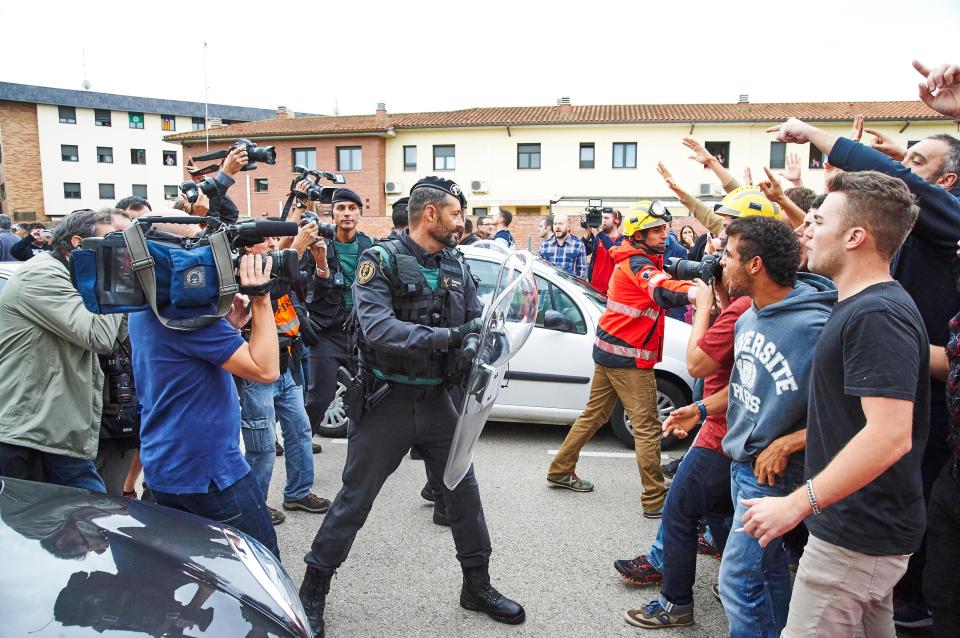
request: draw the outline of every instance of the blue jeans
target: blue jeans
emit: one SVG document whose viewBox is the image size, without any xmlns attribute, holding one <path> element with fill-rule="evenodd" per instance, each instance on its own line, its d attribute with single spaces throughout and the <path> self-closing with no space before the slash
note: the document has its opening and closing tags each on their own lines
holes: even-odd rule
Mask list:
<svg viewBox="0 0 960 638">
<path fill-rule="evenodd" d="M 778 637 L 786 624 L 791 594 L 791 584 L 786 551 L 780 537 L 761 549 L 758 540 L 743 532 L 731 531 L 724 550 L 719 576 L 720 593 L 725 613 L 728 618 L 731 638 L 750 637 Z M 731 462 L 731 490 L 734 507 L 733 528 L 743 527 L 742 519 L 747 509 L 739 500 L 771 496 L 778 497 L 790 494 L 803 480 L 802 456 L 795 455 L 790 458 L 785 475 L 778 477 L 776 486 L 758 485 L 751 463 Z"/>
<path fill-rule="evenodd" d="M 693 585 L 695 580 L 698 542 L 698 524 L 701 519 L 706 519 L 718 548 L 722 553 L 729 531 L 729 518 L 733 509 L 730 500 L 730 459 L 719 452 L 701 447 L 691 447 L 679 467 L 667 497 L 661 523 L 663 540 L 663 582 L 661 593 L 666 600 L 676 605 L 688 605 L 693 603 Z"/>
<path fill-rule="evenodd" d="M 242 478 L 223 490 L 218 490 L 212 482 L 207 493 L 173 494 L 153 490 L 154 499 L 157 504 L 187 512 L 229 525 L 246 533 L 261 543 L 279 559 L 280 555 L 275 532 L 269 515 L 266 509 L 265 499 L 251 471 Z"/>
<path fill-rule="evenodd" d="M 297 501 L 307 496 L 313 484 L 314 474 L 310 423 L 304 407 L 303 388 L 294 383 L 291 373 L 287 369 L 276 382 L 266 384 L 237 379 L 241 411 L 241 430 L 245 448 L 245 457 L 263 494 L 268 494 L 276 453 L 274 428 L 276 421 L 280 421 L 287 478 L 284 494 L 284 501 Z"/>
<path fill-rule="evenodd" d="M 106 493 L 105 484 L 97 472 L 94 461 L 90 459 L 83 459 L 45 452 L 40 452 L 46 477 L 46 482 L 66 486 L 86 489 L 100 493 Z"/>
</svg>

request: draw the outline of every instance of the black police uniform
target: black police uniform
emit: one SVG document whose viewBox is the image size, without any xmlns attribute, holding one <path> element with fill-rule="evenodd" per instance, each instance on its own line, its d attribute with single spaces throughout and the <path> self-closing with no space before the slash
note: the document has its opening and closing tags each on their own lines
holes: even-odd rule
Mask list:
<svg viewBox="0 0 960 638">
<path fill-rule="evenodd" d="M 360 331 L 360 346 L 364 369 L 391 386 L 384 397 L 348 427 L 348 453 L 342 477 L 343 484 L 305 558 L 309 567 L 300 594 L 316 631 L 322 632 L 322 615 L 332 573 L 343 563 L 386 478 L 395 471 L 410 448 L 416 446 L 433 475 L 443 476 L 458 416 L 447 374 L 453 353 L 448 351 L 452 329 L 482 315 L 475 284 L 458 252 L 449 248 L 429 255 L 404 231 L 398 239 L 388 238 L 361 256 L 353 291 Z M 516 624 L 526 619 L 523 608 L 491 588 L 487 568 L 491 547 L 473 467 L 453 491 L 442 486 L 448 520 L 464 575 L 461 606 L 485 612 L 498 621 Z"/>
<path fill-rule="evenodd" d="M 349 321 L 352 309 L 346 304 L 345 294 L 349 289 L 334 242 L 324 239 L 327 247 L 327 262 L 324 266 L 329 272 L 327 279 L 315 276 L 316 264 L 309 252 L 304 258 L 304 263 L 308 269 L 305 274 L 304 301 L 309 314 L 309 327 L 304 330 L 304 339 L 309 347 L 308 364 L 308 384 L 305 400 L 306 409 L 315 433 L 327 410 L 336 395 L 337 383 L 336 377 L 339 366 L 353 367 L 353 339 Z M 334 194 L 333 202 L 349 200 L 362 205 L 360 197 L 348 189 L 340 189 Z M 354 239 L 358 245 L 358 256 L 373 245 L 373 239 L 358 230 Z"/>
<path fill-rule="evenodd" d="M 332 505 L 306 559 L 309 564 L 326 569 L 336 569 L 344 560 L 384 481 L 397 467 L 411 447 L 416 446 L 434 475 L 442 477 L 458 414 L 444 377 L 450 326 L 457 326 L 482 314 L 474 283 L 469 276 L 444 272 L 453 288 L 445 290 L 447 319 L 437 316 L 435 326 L 409 322 L 399 319 L 386 265 L 374 250 L 365 252 L 360 260 L 354 294 L 366 368 L 375 375 L 389 377 L 392 386 L 383 399 L 349 427 L 347 457 L 343 473 L 343 486 Z M 458 560 L 467 565 L 483 565 L 492 550 L 472 469 L 453 493 L 446 489 L 447 515 L 456 542 Z M 430 256 L 404 232 L 401 239 L 381 242 L 380 246 L 389 243 L 413 256 L 421 268 L 448 271 L 450 261 L 460 270 L 460 261 L 448 250 Z M 432 289 L 417 295 L 424 306 L 433 305 Z"/>
</svg>

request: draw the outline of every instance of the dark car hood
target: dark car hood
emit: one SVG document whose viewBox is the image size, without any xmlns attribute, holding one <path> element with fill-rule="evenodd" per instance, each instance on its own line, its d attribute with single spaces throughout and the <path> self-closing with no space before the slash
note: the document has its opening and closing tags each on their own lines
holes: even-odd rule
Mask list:
<svg viewBox="0 0 960 638">
<path fill-rule="evenodd" d="M 234 530 L 202 518 L 139 500 L 127 500 L 77 489 L 0 477 L 0 607 L 0 636 L 91 636 L 112 630 L 110 635 L 135 636 L 304 636 L 301 621 L 266 590 L 276 587 L 265 577 L 251 551 L 251 541 Z"/>
</svg>

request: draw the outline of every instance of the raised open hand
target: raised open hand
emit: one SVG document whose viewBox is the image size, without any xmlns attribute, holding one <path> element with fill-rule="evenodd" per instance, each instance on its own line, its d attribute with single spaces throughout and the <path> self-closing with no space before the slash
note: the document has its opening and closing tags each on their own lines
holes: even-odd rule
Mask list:
<svg viewBox="0 0 960 638">
<path fill-rule="evenodd" d="M 849 138 L 857 142 L 861 141 L 862 135 L 864 131 L 864 117 L 861 113 L 854 117 L 854 121 Z"/>
<path fill-rule="evenodd" d="M 682 140 L 683 145 L 690 149 L 694 154 L 689 156 L 689 159 L 696 161 L 706 167 L 716 159 L 697 141 L 690 137 L 684 137 Z"/>
</svg>

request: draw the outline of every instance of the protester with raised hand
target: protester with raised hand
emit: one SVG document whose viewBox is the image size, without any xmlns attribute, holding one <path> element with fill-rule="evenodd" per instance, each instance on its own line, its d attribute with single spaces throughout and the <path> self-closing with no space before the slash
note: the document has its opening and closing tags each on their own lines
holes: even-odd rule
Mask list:
<svg viewBox="0 0 960 638">
<path fill-rule="evenodd" d="M 713 208 L 696 197 L 690 194 L 678 186 L 671 174 L 662 162 L 658 162 L 657 168 L 658 172 L 668 186 L 677 196 L 681 203 L 690 211 L 692 215 L 706 227 L 709 232 L 717 235 L 722 229 L 725 222 L 724 218 L 714 213 Z M 731 183 L 739 185 L 734 179 Z"/>
<path fill-rule="evenodd" d="M 960 237 L 960 191 L 957 187 L 960 173 L 960 141 L 949 135 L 933 135 L 917 143 L 907 151 L 901 164 L 877 150 L 819 129 L 792 117 L 783 124 L 770 129 L 783 142 L 812 143 L 828 156 L 831 165 L 846 171 L 875 170 L 902 180 L 919 203 L 920 213 L 914 226 L 892 261 L 892 273 L 916 303 L 932 345 L 944 347 L 949 339 L 948 322 L 960 309 L 960 298 L 956 283 L 957 261 L 955 246 Z M 949 456 L 947 441 L 948 427 L 944 385 L 934 379 L 930 394 L 930 435 L 921 467 L 925 496 L 929 497 L 933 483 Z M 911 557 L 907 573 L 896 589 L 895 618 L 903 626 L 913 626 L 919 622 L 930 623 L 922 595 L 922 569 L 925 558 L 925 545 Z"/>
<path fill-rule="evenodd" d="M 805 213 L 799 206 L 786 196 L 779 182 L 768 167 L 763 167 L 768 180 L 761 181 L 758 185 L 760 189 L 767 198 L 781 207 L 783 213 L 793 228 L 802 224 Z"/>
<path fill-rule="evenodd" d="M 960 65 L 942 65 L 933 69 L 927 67 L 915 59 L 911 64 L 921 75 L 925 76 L 925 81 L 919 84 L 919 97 L 927 106 L 944 115 L 960 120 Z"/>
<path fill-rule="evenodd" d="M 715 156 L 710 153 L 697 141 L 686 135 L 682 140 L 683 145 L 694 153 L 688 157 L 714 172 L 718 178 L 726 193 L 740 186 L 740 185 L 730 172 Z"/>
<path fill-rule="evenodd" d="M 803 183 L 801 177 L 800 158 L 799 154 L 795 153 L 789 153 L 786 158 L 786 168 L 782 171 L 778 171 L 778 174 L 791 183 L 795 187 L 802 187 Z"/>
</svg>

